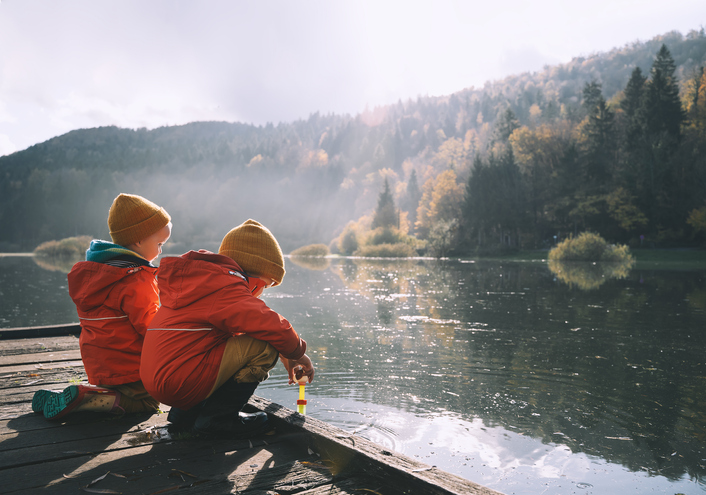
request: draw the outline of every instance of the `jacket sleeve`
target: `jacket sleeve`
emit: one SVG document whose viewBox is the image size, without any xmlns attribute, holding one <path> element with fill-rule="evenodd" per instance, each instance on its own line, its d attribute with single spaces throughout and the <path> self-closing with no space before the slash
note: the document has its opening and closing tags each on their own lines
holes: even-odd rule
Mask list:
<svg viewBox="0 0 706 495">
<path fill-rule="evenodd" d="M 157 283 L 154 275 L 145 270 L 141 270 L 127 278 L 120 295 L 120 308 L 127 315 L 130 322 L 136 331 L 144 337 L 147 328 L 158 310 L 159 304 L 159 293 Z"/>
<path fill-rule="evenodd" d="M 241 334 L 246 334 L 256 339 L 268 342 L 286 358 L 295 360 L 300 358 L 306 353 L 306 342 L 301 338 L 286 319 L 270 308 L 260 299 L 252 296 L 243 284 L 223 288 L 217 295 L 209 316 L 210 324 L 232 335 Z"/>
</svg>

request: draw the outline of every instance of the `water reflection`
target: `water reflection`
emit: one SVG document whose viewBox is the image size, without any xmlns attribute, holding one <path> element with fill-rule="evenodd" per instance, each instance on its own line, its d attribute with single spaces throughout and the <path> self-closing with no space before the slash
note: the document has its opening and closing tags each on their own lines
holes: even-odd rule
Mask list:
<svg viewBox="0 0 706 495">
<path fill-rule="evenodd" d="M 539 439 L 545 444 L 563 445 L 572 452 L 599 457 L 632 470 L 679 481 L 685 475 L 701 482 L 705 470 L 706 380 L 703 298 L 704 272 L 652 272 L 620 273 L 617 278 L 601 276 L 600 290 L 585 291 L 568 288 L 541 263 L 443 262 L 426 260 L 376 261 L 352 259 L 333 262 L 330 272 L 336 279 L 318 277 L 313 283 L 311 272 L 296 271 L 297 287 L 286 286 L 272 303 L 282 309 L 315 347 L 321 372 L 335 383 L 320 391 L 327 396 L 347 398 L 402 409 L 417 415 L 457 413 L 466 421 L 482 420 L 483 424 Z M 295 309 L 310 300 L 312 304 L 303 315 Z M 337 373 L 354 381 L 337 381 Z M 295 296 L 300 289 L 311 294 Z"/>
<path fill-rule="evenodd" d="M 48 269 L 33 261 L 33 257 L 0 256 L 0 328 L 7 327 L 18 327 L 78 322 L 76 308 L 68 294 L 68 284 L 66 275 L 62 270 Z"/>
<path fill-rule="evenodd" d="M 310 415 L 488 486 L 509 493 L 568 493 L 578 488 L 588 493 L 622 493 L 625 489 L 673 493 L 704 493 L 706 442 L 706 272 L 668 271 L 641 266 L 618 278 L 603 277 L 599 287 L 587 291 L 558 279 L 544 263 L 459 262 L 455 261 L 333 259 L 328 267 L 313 269 L 289 261 L 284 284 L 265 293 L 266 302 L 286 316 L 308 341 L 310 354 L 317 365 L 317 381 L 307 389 Z M 0 260 L 1 320 L 13 327 L 22 315 L 41 309 L 32 325 L 75 321 L 75 311 L 66 292 L 65 275 L 44 271 L 28 260 Z M 279 366 L 257 392 L 292 408 L 298 391 L 285 385 L 284 373 Z"/>
<path fill-rule="evenodd" d="M 84 259 L 80 256 L 76 257 L 65 257 L 43 256 L 34 255 L 32 258 L 37 265 L 42 268 L 49 271 L 55 271 L 67 274 L 70 272 L 74 264 Z"/>
<path fill-rule="evenodd" d="M 325 257 L 298 256 L 294 256 L 289 258 L 290 261 L 298 266 L 312 270 L 323 270 L 327 269 L 330 265 L 330 259 Z"/>
<path fill-rule="evenodd" d="M 609 279 L 622 279 L 627 277 L 635 262 L 632 258 L 621 262 L 602 262 L 592 263 L 588 262 L 549 260 L 548 266 L 551 271 L 558 279 L 571 287 L 575 286 L 584 290 L 591 290 L 596 289 Z"/>
</svg>

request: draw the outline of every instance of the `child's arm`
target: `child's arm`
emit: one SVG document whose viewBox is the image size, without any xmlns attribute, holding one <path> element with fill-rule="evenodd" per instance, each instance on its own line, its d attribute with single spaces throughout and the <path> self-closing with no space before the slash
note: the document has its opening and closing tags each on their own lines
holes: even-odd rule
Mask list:
<svg viewBox="0 0 706 495">
<path fill-rule="evenodd" d="M 268 342 L 283 355 L 291 359 L 299 359 L 306 353 L 306 343 L 297 333 L 286 319 L 270 308 L 261 300 L 252 296 L 248 291 L 239 290 L 237 286 L 222 292 L 222 296 L 214 303 L 207 320 L 215 327 L 234 335 L 241 334 L 246 334 L 256 339 Z"/>
<path fill-rule="evenodd" d="M 120 294 L 120 308 L 123 313 L 127 315 L 129 320 L 133 327 L 140 335 L 144 336 L 146 331 L 147 327 L 157 312 L 159 305 L 159 294 L 156 282 L 153 275 L 145 271 L 141 271 L 129 277 Z"/>
</svg>

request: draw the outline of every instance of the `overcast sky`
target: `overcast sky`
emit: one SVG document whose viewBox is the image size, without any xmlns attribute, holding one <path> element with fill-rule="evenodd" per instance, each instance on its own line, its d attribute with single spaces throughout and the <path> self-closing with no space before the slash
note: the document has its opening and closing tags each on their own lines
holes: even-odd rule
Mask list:
<svg viewBox="0 0 706 495">
<path fill-rule="evenodd" d="M 520 72 L 540 70 L 544 65 L 566 62 L 577 56 L 600 52 L 676 30 L 685 34 L 706 25 L 706 0 L 539 0 L 427 1 L 405 0 L 246 1 L 227 0 L 0 0 L 0 155 L 17 151 L 74 129 L 110 125 L 152 128 L 201 120 L 239 121 L 258 125 L 304 119 L 314 112 L 356 114 L 375 106 L 424 95 L 444 95 Z"/>
</svg>

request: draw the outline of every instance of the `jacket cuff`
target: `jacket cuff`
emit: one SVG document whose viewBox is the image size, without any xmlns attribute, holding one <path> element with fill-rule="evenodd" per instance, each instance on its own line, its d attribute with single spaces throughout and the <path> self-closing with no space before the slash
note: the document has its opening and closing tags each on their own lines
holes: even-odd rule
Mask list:
<svg viewBox="0 0 706 495">
<path fill-rule="evenodd" d="M 292 352 L 284 356 L 285 358 L 293 360 L 297 360 L 301 358 L 306 352 L 307 345 L 305 340 L 300 338 L 297 348 Z"/>
</svg>

